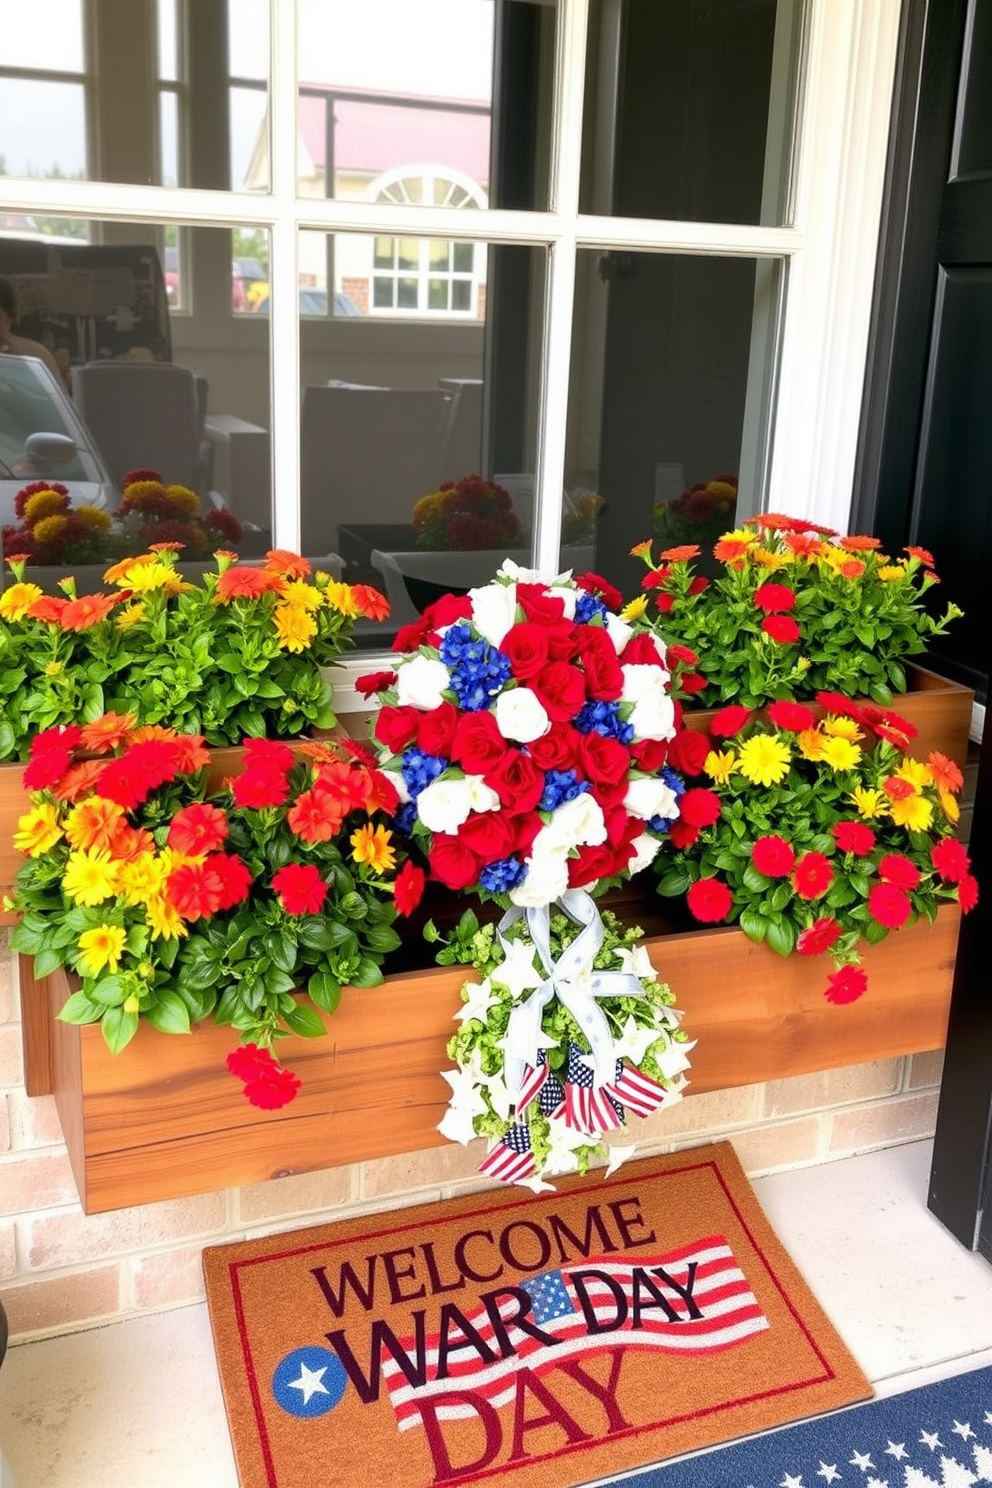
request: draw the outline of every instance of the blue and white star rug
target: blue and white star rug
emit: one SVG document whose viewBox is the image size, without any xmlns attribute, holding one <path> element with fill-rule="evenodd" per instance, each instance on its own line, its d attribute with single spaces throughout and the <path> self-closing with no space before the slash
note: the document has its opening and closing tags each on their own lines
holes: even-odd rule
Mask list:
<svg viewBox="0 0 992 1488">
<path fill-rule="evenodd" d="M 982 1368 L 928 1385 L 625 1477 L 612 1488 L 965 1488 L 992 1483 L 992 1368 Z"/>
</svg>

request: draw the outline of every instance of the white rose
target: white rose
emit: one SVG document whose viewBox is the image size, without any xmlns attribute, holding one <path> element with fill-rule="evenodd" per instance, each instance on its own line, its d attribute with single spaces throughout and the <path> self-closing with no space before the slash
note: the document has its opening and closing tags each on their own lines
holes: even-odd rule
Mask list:
<svg viewBox="0 0 992 1488">
<path fill-rule="evenodd" d="M 541 907 L 561 898 L 568 888 L 568 857 L 566 847 L 548 849 L 531 855 L 524 879 L 508 893 L 513 904 L 525 907 Z"/>
<path fill-rule="evenodd" d="M 622 686 L 621 701 L 635 703 L 646 697 L 666 693 L 669 674 L 660 667 L 652 664 L 638 663 L 628 663 L 621 666 L 623 682 Z"/>
<path fill-rule="evenodd" d="M 663 780 L 656 777 L 644 777 L 630 782 L 622 804 L 631 816 L 644 820 L 650 820 L 657 816 L 667 819 L 679 816 L 678 799 L 674 792 Z"/>
<path fill-rule="evenodd" d="M 649 866 L 660 849 L 661 841 L 645 832 L 633 840 L 632 845 L 634 852 L 627 865 L 628 872 L 634 874 Z"/>
<path fill-rule="evenodd" d="M 478 775 L 465 776 L 465 782 L 468 787 L 468 795 L 471 811 L 478 813 L 483 813 L 499 809 L 501 804 L 498 794 L 486 784 L 483 777 Z"/>
<path fill-rule="evenodd" d="M 498 576 L 508 577 L 519 582 L 529 583 L 541 581 L 541 573 L 537 570 L 523 567 L 507 557 L 497 571 Z"/>
<path fill-rule="evenodd" d="M 627 721 L 633 726 L 635 739 L 661 741 L 674 737 L 675 731 L 674 720 L 675 716 L 674 703 L 670 696 L 662 690 L 653 694 L 649 694 L 636 703 Z"/>
<path fill-rule="evenodd" d="M 398 703 L 424 711 L 433 711 L 444 701 L 443 691 L 451 686 L 448 668 L 438 659 L 417 655 L 399 666 L 397 684 Z"/>
<path fill-rule="evenodd" d="M 554 582 L 548 589 L 549 594 L 562 600 L 564 604 L 563 617 L 568 620 L 573 620 L 580 592 L 570 585 L 561 584 Z"/>
<path fill-rule="evenodd" d="M 417 797 L 418 817 L 430 831 L 448 834 L 455 833 L 468 817 L 472 809 L 472 787 L 469 778 L 447 779 L 441 777 L 431 782 Z"/>
<path fill-rule="evenodd" d="M 605 617 L 604 625 L 618 655 L 623 651 L 633 634 L 633 627 L 622 619 L 612 611 L 608 611 Z"/>
<path fill-rule="evenodd" d="M 468 591 L 472 607 L 472 622 L 476 630 L 495 647 L 499 645 L 516 620 L 516 584 L 512 583 L 507 585 L 495 583 Z"/>
<path fill-rule="evenodd" d="M 550 728 L 550 720 L 542 703 L 530 688 L 519 687 L 501 693 L 497 698 L 494 711 L 498 728 L 503 738 L 522 743 L 529 743 L 544 735 Z"/>
<path fill-rule="evenodd" d="M 586 845 L 599 845 L 605 842 L 607 836 L 603 812 L 600 805 L 590 793 L 584 792 L 554 809 L 548 824 L 541 829 L 534 841 L 534 850 L 542 850 L 541 844 L 570 848 Z"/>
</svg>

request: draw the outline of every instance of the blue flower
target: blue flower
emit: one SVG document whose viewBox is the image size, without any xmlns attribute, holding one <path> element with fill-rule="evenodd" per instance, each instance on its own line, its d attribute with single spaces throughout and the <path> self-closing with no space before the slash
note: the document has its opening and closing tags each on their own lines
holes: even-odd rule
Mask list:
<svg viewBox="0 0 992 1488">
<path fill-rule="evenodd" d="M 589 790 L 589 782 L 580 781 L 573 770 L 549 770 L 545 775 L 544 787 L 537 809 L 544 811 L 552 811 L 562 804 Z"/>
<path fill-rule="evenodd" d="M 581 624 L 587 624 L 596 617 L 602 617 L 605 624 L 605 618 L 609 612 L 602 600 L 587 592 L 583 592 L 577 600 L 575 612 L 575 622 Z"/>
<path fill-rule="evenodd" d="M 679 775 L 667 765 L 662 767 L 660 777 L 669 787 L 677 797 L 685 793 L 686 789 L 686 784 L 680 775 Z"/>
<path fill-rule="evenodd" d="M 410 836 L 417 819 L 417 810 L 415 802 L 411 800 L 402 804 L 394 814 L 393 823 L 396 830 L 405 836 Z"/>
<path fill-rule="evenodd" d="M 443 637 L 440 650 L 441 658 L 450 671 L 451 686 L 462 711 L 480 711 L 488 707 L 493 697 L 500 693 L 511 675 L 511 664 L 509 658 L 482 638 L 475 636 L 469 624 L 463 620 L 451 626 Z"/>
<path fill-rule="evenodd" d="M 516 886 L 525 875 L 525 865 L 514 855 L 486 865 L 480 874 L 480 884 L 491 893 L 504 892 Z"/>
<path fill-rule="evenodd" d="M 622 720 L 619 703 L 594 700 L 586 703 L 575 718 L 574 725 L 580 732 L 589 733 L 595 732 L 604 737 L 612 737 L 624 744 L 630 744 L 634 738 L 634 730 L 631 724 Z"/>
<path fill-rule="evenodd" d="M 415 799 L 428 785 L 448 768 L 450 762 L 446 758 L 428 754 L 415 746 L 410 746 L 401 757 L 401 772 L 411 797 Z"/>
</svg>

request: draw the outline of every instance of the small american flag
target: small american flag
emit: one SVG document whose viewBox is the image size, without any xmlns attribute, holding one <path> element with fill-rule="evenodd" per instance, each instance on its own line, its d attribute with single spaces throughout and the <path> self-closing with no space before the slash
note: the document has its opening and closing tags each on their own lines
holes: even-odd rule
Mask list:
<svg viewBox="0 0 992 1488">
<path fill-rule="evenodd" d="M 564 1095 L 566 1125 L 576 1130 L 598 1135 L 615 1129 L 623 1124 L 623 1108 L 611 1098 L 612 1085 L 594 1088 L 594 1072 L 583 1061 L 586 1056 L 576 1044 L 569 1044 L 567 1079 Z M 622 1071 L 622 1063 L 618 1061 L 617 1079 Z"/>
<path fill-rule="evenodd" d="M 531 1148 L 529 1124 L 525 1122 L 512 1124 L 500 1141 L 480 1164 L 479 1171 L 489 1177 L 508 1183 L 516 1182 L 533 1175 L 535 1171 L 535 1162 Z"/>
</svg>

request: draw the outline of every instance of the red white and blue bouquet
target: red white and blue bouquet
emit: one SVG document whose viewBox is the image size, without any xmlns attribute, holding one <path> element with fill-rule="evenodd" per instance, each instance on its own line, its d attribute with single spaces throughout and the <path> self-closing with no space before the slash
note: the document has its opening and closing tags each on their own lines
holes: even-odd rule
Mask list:
<svg viewBox="0 0 992 1488">
<path fill-rule="evenodd" d="M 692 653 L 665 645 L 641 622 L 641 601 L 619 614 L 620 594 L 599 576 L 543 578 L 506 560 L 491 583 L 461 596 L 446 595 L 397 636 L 397 667 L 362 680 L 382 704 L 375 726 L 380 766 L 393 781 L 402 802 L 394 824 L 422 851 L 431 879 L 500 903 L 506 912 L 497 926 L 480 927 L 471 913 L 440 960 L 469 960 L 484 977 L 462 987 L 461 1030 L 448 1047 L 459 1068 L 446 1076 L 454 1093 L 440 1130 L 459 1141 L 486 1134 L 491 1145 L 480 1171 L 497 1178 L 542 1187 L 544 1176 L 585 1169 L 591 1157 L 605 1155 L 604 1134 L 624 1125 L 627 1109 L 644 1116 L 678 1095 L 685 1083 L 688 1047 L 669 990 L 658 983 L 637 931 L 624 933 L 602 917 L 592 895 L 652 863 L 680 811 L 681 688 L 693 686 Z"/>
</svg>

